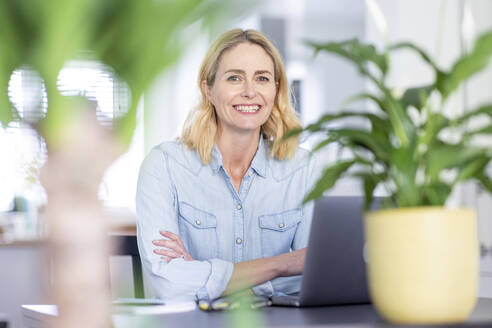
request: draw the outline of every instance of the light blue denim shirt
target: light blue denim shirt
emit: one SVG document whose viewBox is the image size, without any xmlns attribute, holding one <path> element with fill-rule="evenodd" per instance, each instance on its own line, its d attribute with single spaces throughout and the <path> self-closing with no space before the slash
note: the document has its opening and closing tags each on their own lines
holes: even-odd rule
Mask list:
<svg viewBox="0 0 492 328">
<path fill-rule="evenodd" d="M 258 149 L 250 166 L 241 183 L 239 194 L 235 189 L 230 178 L 222 165 L 222 158 L 217 146 L 213 150 L 211 164 L 203 165 L 196 151 L 187 149 L 181 142 L 165 142 L 153 148 L 141 165 L 136 197 L 138 245 L 143 265 L 144 274 L 148 277 L 155 296 L 170 301 L 218 298 L 225 290 L 233 271 L 233 263 L 273 256 L 306 247 L 308 239 L 313 209 L 313 202 L 301 206 L 302 200 L 315 182 L 314 161 L 306 150 L 299 148 L 293 159 L 280 161 L 270 157 L 268 142 L 260 138 Z M 174 259 L 168 263 L 152 251 L 157 247 L 152 244 L 152 240 L 161 239 L 160 229 L 179 234 L 187 250 L 194 260 Z M 280 277 L 254 287 L 253 292 L 265 296 L 292 294 L 300 290 L 300 276 Z"/>
</svg>

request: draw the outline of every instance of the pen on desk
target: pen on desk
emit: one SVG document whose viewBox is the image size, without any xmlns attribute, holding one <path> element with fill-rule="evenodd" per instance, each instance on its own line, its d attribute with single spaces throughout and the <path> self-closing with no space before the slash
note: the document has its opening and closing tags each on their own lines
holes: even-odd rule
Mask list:
<svg viewBox="0 0 492 328">
<path fill-rule="evenodd" d="M 251 304 L 251 309 L 253 309 L 253 310 L 261 308 L 270 306 L 272 305 L 272 301 L 268 299 L 264 300 L 262 300 Z"/>
<path fill-rule="evenodd" d="M 218 299 L 211 304 L 211 308 L 214 310 L 224 310 L 229 309 L 230 305 L 230 304 L 226 299 L 222 298 L 221 298 L 219 299 Z"/>
<path fill-rule="evenodd" d="M 208 311 L 212 308 L 210 308 L 210 304 L 209 302 L 204 300 L 200 300 L 198 304 L 199 308 L 204 311 Z"/>
</svg>

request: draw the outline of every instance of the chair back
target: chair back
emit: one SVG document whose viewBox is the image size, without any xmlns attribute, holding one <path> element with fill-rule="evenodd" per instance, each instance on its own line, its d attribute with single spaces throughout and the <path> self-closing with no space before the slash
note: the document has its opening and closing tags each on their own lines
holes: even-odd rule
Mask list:
<svg viewBox="0 0 492 328">
<path fill-rule="evenodd" d="M 144 287 L 142 273 L 142 269 L 141 262 L 138 249 L 137 240 L 135 235 L 125 235 L 113 234 L 109 236 L 112 245 L 114 245 L 112 253 L 109 255 L 118 256 L 131 256 L 132 268 L 133 273 L 134 291 L 134 298 L 144 298 Z"/>
</svg>

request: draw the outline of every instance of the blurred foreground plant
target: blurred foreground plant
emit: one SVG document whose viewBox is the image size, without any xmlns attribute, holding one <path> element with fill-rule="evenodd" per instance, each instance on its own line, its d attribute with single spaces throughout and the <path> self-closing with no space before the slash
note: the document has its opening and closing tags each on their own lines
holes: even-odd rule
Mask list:
<svg viewBox="0 0 492 328">
<path fill-rule="evenodd" d="M 174 62 L 185 47 L 195 39 L 182 31 L 192 23 L 201 22 L 209 27 L 222 19 L 237 3 L 233 1 L 225 4 L 218 1 L 194 0 L 164 0 L 160 1 L 148 0 L 137 1 L 125 0 L 73 0 L 69 1 L 57 0 L 42 1 L 24 0 L 0 0 L 0 9 L 0 121 L 5 127 L 11 120 L 20 119 L 16 109 L 9 101 L 7 91 L 9 80 L 14 70 L 26 65 L 38 72 L 45 85 L 48 98 L 48 112 L 46 118 L 40 121 L 38 126 L 50 145 L 56 145 L 63 135 L 64 126 L 71 115 L 71 107 L 66 104 L 67 97 L 62 97 L 57 87 L 58 73 L 69 60 L 84 59 L 99 61 L 114 70 L 116 76 L 128 85 L 131 96 L 128 112 L 116 121 L 114 129 L 124 146 L 129 144 L 136 124 L 136 108 L 143 93 L 163 70 Z M 208 16 L 213 16 L 216 20 L 211 20 Z"/>
<path fill-rule="evenodd" d="M 49 157 L 42 173 L 42 182 L 48 193 L 47 217 L 49 226 L 50 249 L 53 260 L 54 301 L 59 307 L 59 316 L 52 325 L 58 327 L 111 327 L 107 264 L 108 256 L 106 221 L 97 197 L 98 188 L 105 170 L 129 145 L 135 129 L 137 106 L 143 94 L 159 74 L 177 60 L 183 49 L 194 40 L 188 26 L 199 24 L 203 28 L 209 28 L 229 17 L 235 17 L 246 6 L 236 1 L 223 2 L 214 0 L 28 0 L 0 0 L 0 126 L 7 127 L 10 121 L 22 121 L 22 116 L 10 102 L 7 89 L 14 70 L 25 67 L 38 73 L 46 89 L 48 104 L 47 115 L 36 122 L 30 122 L 46 141 Z M 74 59 L 96 61 L 109 67 L 120 81 L 127 84 L 130 94 L 129 110 L 115 118 L 111 129 L 104 128 L 96 121 L 94 105 L 82 97 L 67 97 L 60 94 L 57 83 L 60 71 L 67 62 Z"/>
</svg>

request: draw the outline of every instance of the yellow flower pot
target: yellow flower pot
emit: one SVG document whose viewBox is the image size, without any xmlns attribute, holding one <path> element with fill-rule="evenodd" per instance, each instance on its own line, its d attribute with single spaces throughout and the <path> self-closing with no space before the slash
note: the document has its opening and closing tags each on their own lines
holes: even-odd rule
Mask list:
<svg viewBox="0 0 492 328">
<path fill-rule="evenodd" d="M 417 208 L 382 210 L 365 214 L 365 228 L 368 256 L 368 276 L 370 293 L 374 305 L 380 315 L 390 322 L 404 324 L 427 324 L 463 322 L 472 311 L 476 302 L 479 270 L 478 263 L 478 243 L 475 211 L 470 209 L 448 210 L 442 207 L 422 207 Z"/>
</svg>

